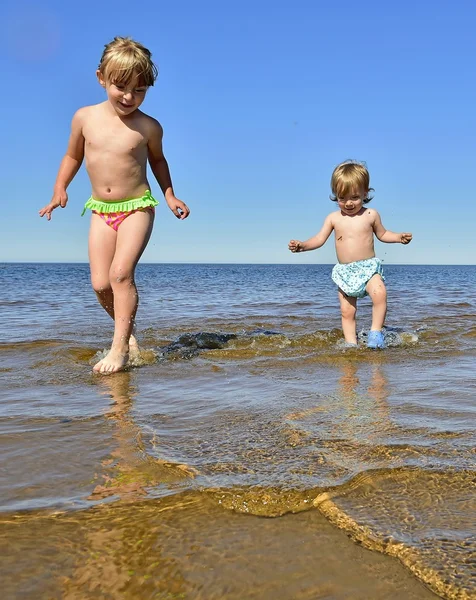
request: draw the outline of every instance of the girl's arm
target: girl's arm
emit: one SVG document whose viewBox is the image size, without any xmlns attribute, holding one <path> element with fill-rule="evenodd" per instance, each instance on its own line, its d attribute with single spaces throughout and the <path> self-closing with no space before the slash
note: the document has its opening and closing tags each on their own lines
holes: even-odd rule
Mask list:
<svg viewBox="0 0 476 600">
<path fill-rule="evenodd" d="M 380 214 L 376 211 L 374 211 L 375 217 L 373 224 L 373 229 L 376 236 L 381 242 L 388 243 L 397 243 L 408 244 L 412 239 L 412 233 L 397 233 L 386 230 L 381 221 Z"/>
<path fill-rule="evenodd" d="M 163 193 L 168 206 L 179 219 L 184 219 L 189 215 L 190 211 L 186 204 L 177 198 L 175 196 L 168 164 L 164 155 L 162 146 L 163 130 L 160 124 L 154 119 L 150 118 L 151 128 L 148 144 L 148 160 L 152 171 Z"/>
<path fill-rule="evenodd" d="M 332 214 L 327 216 L 321 229 L 316 235 L 303 242 L 296 240 L 291 240 L 288 246 L 289 250 L 294 253 L 314 250 L 323 246 L 331 234 L 333 229 Z"/>
<path fill-rule="evenodd" d="M 61 162 L 54 187 L 54 192 L 51 200 L 49 204 L 42 208 L 39 212 L 40 217 L 47 216 L 47 220 L 51 219 L 52 211 L 59 206 L 63 208 L 67 205 L 68 197 L 66 190 L 69 185 L 80 168 L 84 157 L 84 137 L 82 132 L 83 124 L 83 115 L 84 109 L 80 109 L 75 114 L 72 120 L 71 127 L 71 132 L 66 153 Z"/>
</svg>

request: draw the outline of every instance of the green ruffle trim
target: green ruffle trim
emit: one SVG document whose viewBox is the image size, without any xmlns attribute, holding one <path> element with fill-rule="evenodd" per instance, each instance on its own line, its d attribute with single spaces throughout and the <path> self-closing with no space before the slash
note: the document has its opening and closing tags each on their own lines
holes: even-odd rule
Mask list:
<svg viewBox="0 0 476 600">
<path fill-rule="evenodd" d="M 142 208 L 153 207 L 157 206 L 158 202 L 151 194 L 149 190 L 147 190 L 141 198 L 135 198 L 118 201 L 106 201 L 95 199 L 91 196 L 86 203 L 81 216 L 83 216 L 87 209 L 93 210 L 102 213 L 108 213 L 128 212 Z"/>
</svg>

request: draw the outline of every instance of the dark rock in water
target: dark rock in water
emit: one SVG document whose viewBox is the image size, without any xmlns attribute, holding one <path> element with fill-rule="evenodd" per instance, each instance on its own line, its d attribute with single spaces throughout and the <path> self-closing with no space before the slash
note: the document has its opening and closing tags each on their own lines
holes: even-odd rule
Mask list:
<svg viewBox="0 0 476 600">
<path fill-rule="evenodd" d="M 214 349 L 221 348 L 231 339 L 238 337 L 234 334 L 225 334 L 205 332 L 200 332 L 195 334 L 185 334 L 179 337 L 172 345 L 175 345 L 179 347 L 184 347 L 202 349 Z"/>
<path fill-rule="evenodd" d="M 190 358 L 194 356 L 201 350 L 219 349 L 224 347 L 228 341 L 237 337 L 237 334 L 227 334 L 207 332 L 200 332 L 193 334 L 183 334 L 173 342 L 163 347 L 159 351 L 159 357 L 163 357 L 173 355 L 178 358 Z"/>
<path fill-rule="evenodd" d="M 207 332 L 200 332 L 196 333 L 189 333 L 181 335 L 174 341 L 158 350 L 158 355 L 159 359 L 172 358 L 192 358 L 201 351 L 205 350 L 220 349 L 226 346 L 229 341 L 238 337 L 238 335 L 234 334 Z M 256 329 L 250 332 L 244 332 L 242 337 L 250 336 L 267 335 L 279 335 L 279 333 L 274 331 L 262 329 Z"/>
</svg>

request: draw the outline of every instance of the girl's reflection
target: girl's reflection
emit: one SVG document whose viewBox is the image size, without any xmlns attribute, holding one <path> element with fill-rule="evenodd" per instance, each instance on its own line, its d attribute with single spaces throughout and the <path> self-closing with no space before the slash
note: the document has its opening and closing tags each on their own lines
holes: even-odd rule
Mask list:
<svg viewBox="0 0 476 600">
<path fill-rule="evenodd" d="M 187 465 L 174 463 L 154 457 L 148 451 L 144 443 L 142 429 L 135 421 L 131 410 L 135 399 L 138 394 L 138 390 L 133 380 L 133 373 L 125 371 L 98 379 L 99 392 L 101 396 L 109 396 L 113 402 L 104 416 L 114 425 L 112 435 L 115 447 L 111 452 L 111 457 L 103 462 L 104 471 L 101 476 L 102 480 L 95 488 L 90 497 L 96 500 L 112 496 L 116 496 L 121 499 L 130 500 L 147 493 L 147 488 L 156 488 L 162 485 L 174 484 L 196 475 L 196 471 Z M 158 440 L 154 435 L 150 440 L 150 447 L 158 450 Z"/>
</svg>

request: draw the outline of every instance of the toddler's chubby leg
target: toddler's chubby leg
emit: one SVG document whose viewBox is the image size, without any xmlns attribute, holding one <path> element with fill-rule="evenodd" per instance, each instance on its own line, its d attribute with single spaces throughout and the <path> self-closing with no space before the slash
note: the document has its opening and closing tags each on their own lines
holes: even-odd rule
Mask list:
<svg viewBox="0 0 476 600">
<path fill-rule="evenodd" d="M 134 279 L 135 268 L 149 240 L 152 230 L 154 216 L 151 211 L 137 211 L 128 216 L 118 228 L 114 255 L 108 272 L 109 284 L 112 291 L 114 304 L 113 309 L 115 326 L 112 346 L 107 356 L 95 365 L 94 371 L 105 374 L 113 373 L 124 369 L 128 361 L 130 352 L 138 352 L 137 342 L 132 336 L 138 303 L 138 295 Z"/>
<path fill-rule="evenodd" d="M 385 285 L 380 275 L 376 273 L 369 281 L 366 286 L 366 290 L 371 298 L 373 304 L 372 313 L 372 320 L 371 331 L 380 331 L 384 325 L 387 309 L 387 294 Z"/>
<path fill-rule="evenodd" d="M 357 344 L 356 325 L 357 298 L 344 295 L 346 294 L 339 288 L 338 292 L 341 311 L 342 319 L 342 327 L 345 340 L 347 344 Z"/>
</svg>

